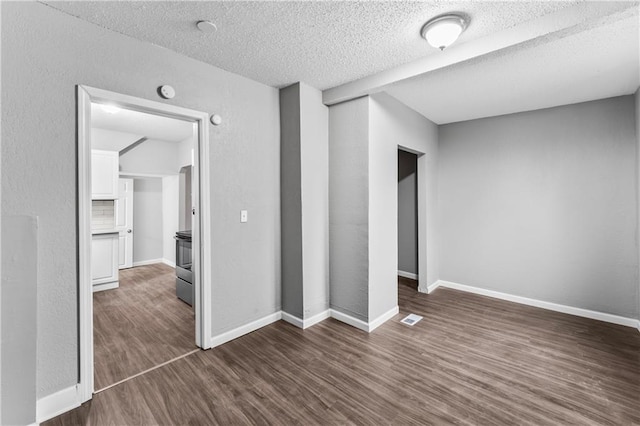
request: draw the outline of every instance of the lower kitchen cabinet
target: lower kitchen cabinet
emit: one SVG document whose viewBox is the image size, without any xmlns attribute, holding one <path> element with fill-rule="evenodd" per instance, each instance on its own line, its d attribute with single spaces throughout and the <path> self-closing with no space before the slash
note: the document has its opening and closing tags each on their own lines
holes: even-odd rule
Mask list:
<svg viewBox="0 0 640 426">
<path fill-rule="evenodd" d="M 118 248 L 119 244 L 119 232 L 95 234 L 92 237 L 92 250 L 91 255 L 92 259 L 91 268 L 93 292 L 116 288 L 119 286 Z"/>
</svg>

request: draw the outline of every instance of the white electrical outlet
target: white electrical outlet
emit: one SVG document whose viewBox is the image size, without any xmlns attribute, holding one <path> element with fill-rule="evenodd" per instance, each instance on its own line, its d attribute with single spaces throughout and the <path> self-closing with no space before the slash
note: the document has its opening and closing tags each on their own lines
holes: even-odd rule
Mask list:
<svg viewBox="0 0 640 426">
<path fill-rule="evenodd" d="M 243 210 L 241 211 L 240 222 L 242 223 L 246 223 L 248 220 L 248 212 L 247 210 Z"/>
</svg>

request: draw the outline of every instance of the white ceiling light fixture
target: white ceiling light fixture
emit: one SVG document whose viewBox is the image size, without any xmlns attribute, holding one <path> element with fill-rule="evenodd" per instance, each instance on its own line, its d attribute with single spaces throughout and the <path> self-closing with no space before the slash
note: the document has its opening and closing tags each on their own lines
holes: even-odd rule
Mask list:
<svg viewBox="0 0 640 426">
<path fill-rule="evenodd" d="M 117 106 L 112 104 L 101 104 L 100 106 L 103 111 L 110 114 L 115 114 L 119 112 L 120 110 L 121 109 Z"/>
<path fill-rule="evenodd" d="M 468 19 L 459 14 L 444 14 L 430 20 L 422 27 L 421 34 L 423 38 L 425 38 L 430 45 L 441 50 L 441 51 L 456 41 L 461 34 L 468 26 Z"/>
</svg>

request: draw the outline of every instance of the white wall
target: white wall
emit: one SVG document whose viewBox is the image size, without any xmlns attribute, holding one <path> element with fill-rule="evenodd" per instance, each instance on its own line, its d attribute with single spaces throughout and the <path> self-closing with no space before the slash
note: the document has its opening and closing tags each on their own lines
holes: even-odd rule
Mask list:
<svg viewBox="0 0 640 426">
<path fill-rule="evenodd" d="M 279 139 L 278 90 L 194 60 L 166 49 L 136 40 L 88 23 L 36 2 L 8 2 L 2 4 L 1 49 L 2 103 L 12 107 L 2 109 L 1 150 L 2 215 L 30 215 L 39 217 L 37 394 L 40 398 L 77 384 L 78 369 L 76 170 L 76 84 L 82 84 L 206 112 L 216 111 L 224 117 L 223 125 L 210 128 L 211 179 L 212 225 L 211 235 L 204 236 L 212 243 L 212 330 L 217 335 L 280 310 Z M 155 90 L 162 84 L 171 84 L 178 92 L 173 100 L 161 100 Z M 249 209 L 249 223 L 239 223 L 240 209 Z M 30 125 L 37 116 L 38 126 Z"/>
<path fill-rule="evenodd" d="M 178 147 L 177 166 L 179 171 L 182 167 L 187 166 L 193 165 L 193 150 L 197 141 L 194 137 L 191 137 L 179 142 Z"/>
<path fill-rule="evenodd" d="M 181 155 L 180 151 L 181 143 L 149 139 L 134 147 L 130 150 L 120 154 L 119 159 L 120 163 L 119 166 L 121 172 L 138 173 L 162 175 L 169 175 L 178 174 L 180 169 L 179 159 Z"/>
<path fill-rule="evenodd" d="M 162 233 L 163 245 L 162 256 L 165 261 L 171 264 L 175 263 L 176 254 L 174 237 L 179 227 L 179 176 L 175 175 L 162 178 Z"/>
<path fill-rule="evenodd" d="M 163 194 L 163 180 L 160 178 L 147 178 L 139 179 L 134 179 L 133 206 L 133 263 L 143 262 L 160 259 L 164 258 L 163 233 L 163 215 L 164 211 Z"/>
<path fill-rule="evenodd" d="M 369 179 L 369 221 L 368 225 L 369 253 L 369 320 L 373 320 L 393 308 L 397 305 L 397 241 L 397 158 L 398 146 L 395 138 L 397 134 L 393 123 L 388 122 L 379 102 L 372 98 L 369 107 L 369 165 L 368 169 Z"/>
<path fill-rule="evenodd" d="M 301 179 L 300 177 L 302 210 L 302 229 L 303 275 L 304 287 L 303 300 L 304 304 L 303 318 L 309 318 L 329 308 L 329 207 L 328 182 L 329 178 L 328 127 L 328 109 L 322 102 L 322 92 L 300 82 L 300 145 Z"/>
<path fill-rule="evenodd" d="M 629 317 L 638 316 L 638 252 L 635 240 L 637 223 L 636 146 L 633 96 L 627 96 L 567 106 L 440 126 L 439 200 L 442 238 L 441 279 L 525 297 Z"/>
<path fill-rule="evenodd" d="M 172 142 L 156 140 L 146 140 L 120 156 L 120 171 L 126 173 L 160 175 L 164 177 L 159 178 L 161 189 L 161 220 L 162 224 L 161 239 L 161 253 L 159 257 L 150 257 L 152 252 L 157 254 L 158 250 L 154 242 L 152 251 L 147 247 L 144 255 L 139 258 L 135 258 L 136 251 L 134 238 L 134 262 L 155 259 L 163 259 L 172 265 L 175 261 L 175 242 L 173 238 L 179 227 L 179 208 L 180 204 L 179 189 L 179 172 L 182 167 L 191 165 L 195 138 L 191 137 L 179 142 Z M 145 212 L 153 212 L 148 207 Z M 134 202 L 134 212 L 137 207 Z M 191 214 L 186 218 L 191 219 Z"/>
<path fill-rule="evenodd" d="M 397 202 L 397 157 L 398 147 L 418 154 L 418 190 L 419 288 L 425 292 L 426 287 L 439 279 L 439 248 L 437 216 L 438 126 L 384 92 L 371 97 L 370 130 L 371 148 L 376 150 L 377 160 L 370 163 L 369 170 L 371 177 L 369 191 L 372 204 L 370 208 L 370 240 L 370 263 L 374 269 L 370 270 L 373 286 L 370 293 L 374 298 L 369 302 L 373 309 L 372 319 L 397 305 L 397 272 L 398 268 L 397 247 Z"/>
</svg>

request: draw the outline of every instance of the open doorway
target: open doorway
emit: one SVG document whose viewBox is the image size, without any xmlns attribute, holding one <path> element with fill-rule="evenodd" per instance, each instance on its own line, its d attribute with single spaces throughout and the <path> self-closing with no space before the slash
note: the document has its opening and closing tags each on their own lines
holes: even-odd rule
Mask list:
<svg viewBox="0 0 640 426">
<path fill-rule="evenodd" d="M 209 215 L 208 191 L 207 114 L 96 89 L 78 86 L 79 242 L 80 371 L 79 386 L 82 402 L 90 399 L 93 393 L 201 348 L 210 348 L 210 302 L 210 282 L 207 272 L 211 266 L 203 264 L 208 249 L 201 239 L 209 229 L 206 219 Z"/>
<path fill-rule="evenodd" d="M 98 103 L 91 103 L 91 147 L 92 189 L 91 214 L 94 359 L 94 388 L 98 391 L 191 351 L 195 348 L 195 316 L 193 308 L 193 286 L 191 238 L 192 214 L 180 222 L 180 212 L 191 211 L 191 184 L 180 186 L 181 171 L 192 168 L 195 143 L 197 135 L 194 123 Z"/>
<path fill-rule="evenodd" d="M 418 158 L 416 154 L 398 149 L 398 186 L 397 190 L 398 200 L 397 204 L 398 210 L 398 248 L 397 252 L 398 260 L 398 278 L 399 284 L 407 285 L 415 289 L 418 289 L 419 268 L 418 245 Z"/>
</svg>

